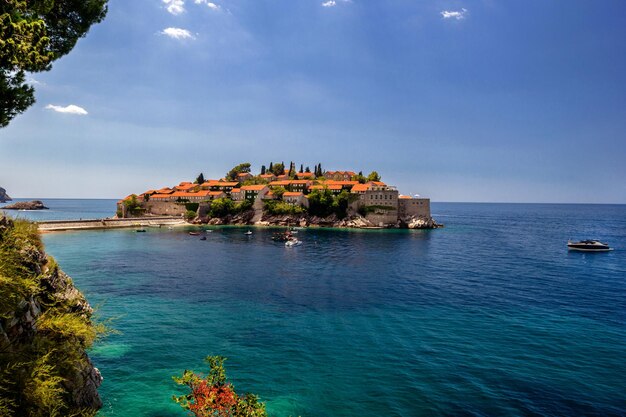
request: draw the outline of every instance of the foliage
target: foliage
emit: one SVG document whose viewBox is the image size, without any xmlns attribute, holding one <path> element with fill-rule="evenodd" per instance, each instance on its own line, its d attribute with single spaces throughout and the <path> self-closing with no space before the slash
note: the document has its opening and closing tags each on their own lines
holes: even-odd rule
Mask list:
<svg viewBox="0 0 626 417">
<path fill-rule="evenodd" d="M 309 214 L 321 217 L 326 217 L 335 214 L 339 219 L 346 217 L 349 204 L 358 199 L 358 196 L 350 193 L 345 190 L 341 191 L 340 195 L 334 196 L 333 194 L 328 188 L 314 190 L 308 195 L 309 201 L 309 206 L 308 210 Z"/>
<path fill-rule="evenodd" d="M 237 176 L 237 174 L 242 173 L 249 173 L 251 170 L 251 164 L 249 163 L 242 163 L 232 168 L 226 175 L 226 179 L 231 180 L 231 181 L 236 180 Z"/>
<path fill-rule="evenodd" d="M 368 175 L 367 180 L 368 181 L 381 181 L 381 177 L 380 176 L 376 171 L 373 171 Z"/>
<path fill-rule="evenodd" d="M 326 217 L 332 214 L 335 210 L 334 203 L 336 202 L 332 193 L 328 188 L 321 189 L 323 190 L 317 189 L 313 190 L 308 196 L 309 200 L 309 208 L 308 210 L 311 215 L 322 217 Z"/>
<path fill-rule="evenodd" d="M 284 175 L 284 171 L 285 167 L 284 168 L 284 163 L 280 162 L 282 163 L 271 163 L 270 166 L 269 171 L 276 176 Z"/>
<path fill-rule="evenodd" d="M 190 203 L 185 203 L 185 207 L 187 211 L 191 211 L 195 213 L 197 213 L 199 207 L 199 203 L 194 203 L 188 202 Z"/>
<path fill-rule="evenodd" d="M 24 111 L 35 102 L 34 88 L 25 83 L 25 72 L 39 72 L 49 70 L 53 61 L 70 52 L 80 37 L 85 36 L 91 26 L 103 19 L 107 11 L 107 0 L 53 0 L 41 1 L 5 0 L 0 3 L 0 127 L 4 127 L 17 115 Z"/>
<path fill-rule="evenodd" d="M 123 203 L 126 208 L 126 211 L 131 213 L 132 214 L 136 214 L 140 213 L 143 209 L 140 202 L 138 200 L 137 195 L 133 194 L 132 194 L 129 199 L 124 200 Z"/>
<path fill-rule="evenodd" d="M 282 199 L 283 195 L 287 190 L 282 186 L 273 186 L 275 187 L 271 187 L 271 190 L 274 195 L 279 199 Z"/>
<path fill-rule="evenodd" d="M 187 210 L 184 215 L 185 219 L 188 221 L 192 220 L 196 217 L 197 213 L 197 212 L 189 210 Z"/>
<path fill-rule="evenodd" d="M 210 208 L 208 213 L 209 217 L 215 218 L 224 217 L 228 215 L 233 215 L 241 213 L 248 210 L 252 208 L 252 202 L 246 200 L 239 202 L 235 202 L 231 199 L 227 198 L 220 198 L 212 200 Z"/>
<path fill-rule="evenodd" d="M 351 178 L 352 181 L 357 181 L 362 184 L 366 183 L 369 180 L 361 173 L 363 172 L 359 172 L 359 173 Z"/>
<path fill-rule="evenodd" d="M 267 417 L 265 404 L 259 402 L 259 398 L 255 395 L 251 394 L 240 395 L 236 393 L 233 385 L 227 381 L 224 365 L 226 358 L 219 356 L 209 356 L 205 360 L 209 365 L 209 373 L 205 376 L 200 375 L 186 369 L 181 377 L 172 377 L 178 385 L 186 386 L 191 392 L 181 396 L 174 396 L 173 400 L 184 409 L 189 411 L 196 417 Z"/>
<path fill-rule="evenodd" d="M 265 179 L 258 176 L 256 176 L 249 179 L 248 179 L 242 183 L 241 182 L 241 186 L 252 185 L 268 184 L 270 182 Z"/>
<path fill-rule="evenodd" d="M 61 272 L 53 258 L 43 256 L 43 247 L 35 224 L 21 220 L 9 221 L 0 217 L 0 328 L 7 329 L 15 319 L 26 327 L 29 305 L 23 302 L 30 299 L 40 307 L 42 313 L 34 317 L 36 332 L 25 331 L 20 337 L 9 334 L 9 338 L 0 339 L 0 416 L 25 416 L 40 417 L 47 416 L 94 415 L 96 410 L 85 410 L 75 407 L 67 383 L 77 384 L 76 377 L 87 365 L 84 349 L 89 348 L 95 340 L 105 332 L 104 325 L 91 323 L 91 309 L 86 308 L 83 296 L 71 286 L 71 280 Z"/>
<path fill-rule="evenodd" d="M 201 184 L 205 182 L 205 179 L 203 173 L 201 172 L 198 176 L 195 181 L 196 184 Z"/>
<path fill-rule="evenodd" d="M 287 202 L 275 200 L 269 200 L 264 202 L 264 209 L 268 214 L 275 215 L 294 215 L 301 214 L 305 212 L 304 208 L 300 206 L 287 203 Z"/>
<path fill-rule="evenodd" d="M 262 175 L 265 175 L 266 173 L 266 169 L 265 165 L 263 165 L 261 166 L 261 170 L 260 174 Z"/>
</svg>

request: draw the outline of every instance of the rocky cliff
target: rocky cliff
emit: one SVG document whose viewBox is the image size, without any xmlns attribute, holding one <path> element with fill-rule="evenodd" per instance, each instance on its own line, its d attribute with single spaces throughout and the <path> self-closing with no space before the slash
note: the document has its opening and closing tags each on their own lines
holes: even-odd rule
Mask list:
<svg viewBox="0 0 626 417">
<path fill-rule="evenodd" d="M 102 329 L 91 321 L 92 309 L 83 296 L 74 286 L 71 279 L 59 269 L 55 261 L 45 254 L 35 225 L 27 222 L 0 217 L 0 416 L 35 416 L 68 415 L 93 416 L 102 405 L 97 390 L 102 378 L 87 356 L 86 349 L 91 345 Z"/>
<path fill-rule="evenodd" d="M 13 200 L 6 194 L 6 190 L 4 188 L 0 187 L 0 203 L 4 203 L 5 202 Z"/>
<path fill-rule="evenodd" d="M 250 225 L 254 224 L 262 226 L 291 226 L 306 227 L 310 226 L 344 228 L 364 228 L 375 227 L 377 226 L 361 215 L 352 215 L 341 219 L 334 215 L 323 218 L 306 214 L 294 215 L 271 215 L 264 213 L 259 221 L 253 223 L 254 211 L 250 210 L 243 213 L 232 216 L 227 216 L 220 218 L 216 218 L 200 217 L 195 219 L 195 223 L 206 223 L 212 225 Z M 418 217 L 417 216 L 400 220 L 395 224 L 388 226 L 394 228 L 425 229 L 433 229 L 443 226 L 438 224 L 431 218 Z"/>
</svg>

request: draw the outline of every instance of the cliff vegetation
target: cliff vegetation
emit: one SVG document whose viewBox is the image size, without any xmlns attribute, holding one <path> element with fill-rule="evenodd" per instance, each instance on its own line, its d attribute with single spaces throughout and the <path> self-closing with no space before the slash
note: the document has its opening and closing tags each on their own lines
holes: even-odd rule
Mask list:
<svg viewBox="0 0 626 417">
<path fill-rule="evenodd" d="M 0 417 L 19 416 L 93 416 L 102 405 L 96 390 L 102 379 L 97 369 L 93 367 L 85 351 L 104 331 L 104 325 L 96 325 L 90 320 L 93 312 L 83 295 L 74 287 L 71 279 L 60 270 L 55 260 L 46 255 L 35 224 L 22 220 L 13 220 L 0 216 Z"/>
</svg>

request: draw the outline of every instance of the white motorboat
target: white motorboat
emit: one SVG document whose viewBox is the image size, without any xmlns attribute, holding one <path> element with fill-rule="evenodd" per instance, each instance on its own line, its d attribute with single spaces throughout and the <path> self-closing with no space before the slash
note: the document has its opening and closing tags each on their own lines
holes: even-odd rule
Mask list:
<svg viewBox="0 0 626 417">
<path fill-rule="evenodd" d="M 248 231 L 243 234 L 246 235 L 248 236 L 253 234 L 249 229 Z"/>
<path fill-rule="evenodd" d="M 612 251 L 608 244 L 598 241 L 600 240 L 590 239 L 588 240 L 584 240 L 576 242 L 568 241 L 567 245 L 569 250 L 580 251 L 593 252 L 597 252 Z"/>
<path fill-rule="evenodd" d="M 294 247 L 302 245 L 302 241 L 299 240 L 294 238 L 291 238 L 285 242 L 285 246 L 288 247 Z"/>
</svg>

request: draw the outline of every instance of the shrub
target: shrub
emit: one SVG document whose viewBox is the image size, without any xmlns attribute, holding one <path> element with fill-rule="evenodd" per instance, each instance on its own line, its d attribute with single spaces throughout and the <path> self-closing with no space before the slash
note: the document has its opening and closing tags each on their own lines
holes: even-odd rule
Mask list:
<svg viewBox="0 0 626 417">
<path fill-rule="evenodd" d="M 275 215 L 295 215 L 304 213 L 306 211 L 303 207 L 290 204 L 282 201 L 274 200 L 269 200 L 265 202 L 264 209 L 268 214 Z"/>
<path fill-rule="evenodd" d="M 186 369 L 181 377 L 172 377 L 178 385 L 183 385 L 190 389 L 190 393 L 180 396 L 173 396 L 173 400 L 186 410 L 191 412 L 196 417 L 267 417 L 265 404 L 259 402 L 259 398 L 255 395 L 251 394 L 240 395 L 236 393 L 233 384 L 227 381 L 224 365 L 226 358 L 218 356 L 210 356 L 205 359 L 210 368 L 208 375 L 202 376 Z"/>
</svg>

